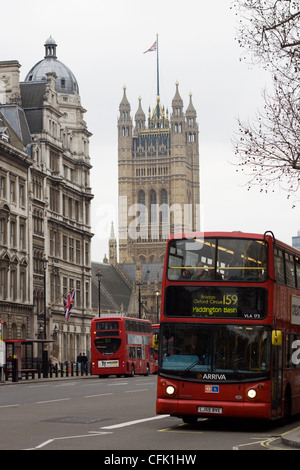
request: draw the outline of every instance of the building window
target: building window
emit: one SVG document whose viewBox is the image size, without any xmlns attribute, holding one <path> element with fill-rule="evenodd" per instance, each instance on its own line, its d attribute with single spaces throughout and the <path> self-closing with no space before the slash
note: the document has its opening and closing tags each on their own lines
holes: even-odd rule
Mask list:
<svg viewBox="0 0 300 470">
<path fill-rule="evenodd" d="M 10 274 L 10 299 L 12 300 L 16 300 L 16 281 L 17 277 L 16 274 L 16 270 L 11 269 Z"/>
<path fill-rule="evenodd" d="M 65 296 L 68 292 L 67 277 L 64 276 L 63 279 L 63 293 Z"/>
<path fill-rule="evenodd" d="M 85 265 L 88 266 L 89 266 L 90 259 L 89 252 L 89 244 L 87 241 L 85 244 Z"/>
<path fill-rule="evenodd" d="M 85 307 L 88 308 L 90 307 L 89 294 L 89 284 L 87 281 L 85 284 Z"/>
<path fill-rule="evenodd" d="M 67 236 L 65 235 L 63 235 L 63 260 L 65 260 L 66 262 L 67 258 Z"/>
<path fill-rule="evenodd" d="M 6 199 L 6 178 L 4 176 L 0 176 L 0 198 L 2 199 Z"/>
<path fill-rule="evenodd" d="M 80 280 L 76 280 L 76 305 L 79 307 L 81 307 L 81 284 Z"/>
<path fill-rule="evenodd" d="M 10 201 L 11 203 L 15 203 L 16 201 L 16 195 L 15 182 L 16 181 L 12 180 L 10 182 Z"/>
<path fill-rule="evenodd" d="M 25 205 L 25 188 L 24 184 L 20 184 L 19 187 L 19 205 L 20 207 L 24 207 Z"/>
<path fill-rule="evenodd" d="M 16 226 L 15 221 L 12 221 L 10 224 L 10 247 L 16 247 Z"/>
<path fill-rule="evenodd" d="M 58 213 L 59 211 L 60 196 L 59 191 L 53 188 L 50 188 L 50 210 L 51 210 Z"/>
<path fill-rule="evenodd" d="M 80 240 L 76 240 L 76 264 L 79 265 L 81 264 L 81 253 Z"/>
<path fill-rule="evenodd" d="M 74 239 L 70 237 L 69 238 L 69 262 L 74 262 Z"/>
<path fill-rule="evenodd" d="M 26 277 L 25 272 L 21 272 L 20 275 L 20 300 L 21 302 L 25 302 L 27 300 L 26 297 Z"/>
<path fill-rule="evenodd" d="M 7 219 L 5 218 L 1 218 L 0 221 L 0 244 L 2 245 L 6 245 L 7 241 Z"/>
<path fill-rule="evenodd" d="M 153 190 L 151 190 L 150 195 L 150 206 L 151 222 L 156 222 L 157 220 L 157 203 L 156 192 Z"/>
<path fill-rule="evenodd" d="M 19 229 L 19 246 L 20 250 L 25 250 L 26 246 L 25 233 L 26 233 L 25 226 L 25 222 L 23 223 L 21 223 Z"/>
<path fill-rule="evenodd" d="M 0 298 L 1 300 L 5 300 L 7 296 L 7 271 L 5 268 L 1 268 L 0 271 Z"/>
</svg>

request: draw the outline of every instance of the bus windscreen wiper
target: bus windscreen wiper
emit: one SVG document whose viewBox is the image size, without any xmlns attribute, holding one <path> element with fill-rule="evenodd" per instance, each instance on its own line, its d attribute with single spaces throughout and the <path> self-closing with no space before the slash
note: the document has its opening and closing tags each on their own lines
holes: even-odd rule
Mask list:
<svg viewBox="0 0 300 470">
<path fill-rule="evenodd" d="M 200 363 L 200 359 L 198 356 L 198 359 L 191 364 L 185 369 L 178 374 L 180 375 L 184 375 L 188 372 L 196 365 Z"/>
</svg>

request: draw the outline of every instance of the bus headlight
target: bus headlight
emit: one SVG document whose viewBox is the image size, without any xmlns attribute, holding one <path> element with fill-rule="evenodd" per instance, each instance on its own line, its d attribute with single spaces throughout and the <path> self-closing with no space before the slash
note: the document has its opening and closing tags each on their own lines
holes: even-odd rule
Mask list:
<svg viewBox="0 0 300 470">
<path fill-rule="evenodd" d="M 249 389 L 247 392 L 247 394 L 248 398 L 253 399 L 256 397 L 257 393 L 258 392 L 254 389 Z"/>
<path fill-rule="evenodd" d="M 174 394 L 175 392 L 175 387 L 171 385 L 168 385 L 165 390 L 168 395 L 170 396 Z"/>
</svg>

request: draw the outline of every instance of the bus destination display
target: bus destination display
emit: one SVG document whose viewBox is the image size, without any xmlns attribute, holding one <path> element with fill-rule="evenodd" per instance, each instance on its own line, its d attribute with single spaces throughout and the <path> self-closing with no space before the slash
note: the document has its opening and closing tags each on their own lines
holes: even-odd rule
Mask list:
<svg viewBox="0 0 300 470">
<path fill-rule="evenodd" d="M 234 294 L 212 295 L 201 294 L 200 297 L 194 297 L 193 300 L 192 311 L 193 315 L 198 316 L 198 315 L 203 316 L 203 314 L 206 316 L 217 316 L 221 315 L 232 316 L 230 315 L 237 316 L 238 312 L 238 294 Z"/>
<path fill-rule="evenodd" d="M 186 286 L 168 286 L 166 290 L 166 298 L 165 311 L 167 316 L 209 318 L 226 318 L 261 319 L 265 318 L 267 311 L 267 291 L 263 288 L 257 287 L 240 287 Z"/>
</svg>

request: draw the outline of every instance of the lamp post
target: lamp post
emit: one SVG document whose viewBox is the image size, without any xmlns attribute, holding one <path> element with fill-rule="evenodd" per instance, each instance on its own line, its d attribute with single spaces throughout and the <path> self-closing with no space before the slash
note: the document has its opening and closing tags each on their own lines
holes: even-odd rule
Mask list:
<svg viewBox="0 0 300 470">
<path fill-rule="evenodd" d="M 98 273 L 96 275 L 98 279 L 98 315 L 100 318 L 101 314 L 101 293 L 100 289 L 101 285 L 101 280 L 102 274 L 100 270 L 98 270 Z"/>
<path fill-rule="evenodd" d="M 44 320 L 43 333 L 44 339 L 45 341 L 47 336 L 46 331 L 46 274 L 48 259 L 47 261 L 46 256 L 44 253 L 43 259 L 42 257 L 44 276 Z M 48 377 L 48 352 L 45 348 L 45 343 L 43 343 L 42 354 L 42 363 L 43 377 L 46 378 Z"/>
<path fill-rule="evenodd" d="M 139 313 L 139 317 L 137 318 L 141 319 L 141 282 L 139 281 L 135 284 L 137 284 L 139 290 L 138 293 L 139 293 L 138 298 Z"/>
<path fill-rule="evenodd" d="M 44 253 L 43 259 L 42 257 L 44 276 L 44 313 L 44 339 L 46 339 L 46 274 L 48 259 L 47 261 L 46 256 Z"/>
<path fill-rule="evenodd" d="M 160 293 L 158 289 L 155 291 L 156 297 L 156 307 L 157 319 L 157 323 L 159 323 L 159 301 L 158 303 L 159 293 Z"/>
</svg>

